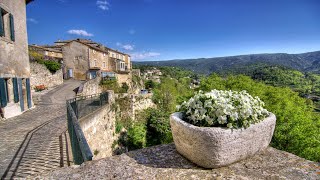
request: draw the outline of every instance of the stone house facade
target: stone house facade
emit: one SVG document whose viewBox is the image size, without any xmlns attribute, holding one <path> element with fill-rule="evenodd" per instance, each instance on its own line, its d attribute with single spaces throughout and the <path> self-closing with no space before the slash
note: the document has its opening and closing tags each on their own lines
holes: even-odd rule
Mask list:
<svg viewBox="0 0 320 180">
<path fill-rule="evenodd" d="M 105 77 L 116 77 L 116 74 L 129 74 L 132 68 L 130 57 L 129 55 L 106 47 L 101 44 L 85 39 L 73 39 L 75 40 L 59 41 L 55 42 L 55 46 L 60 46 L 63 54 L 64 76 L 65 79 L 72 78 L 80 80 L 94 79 L 98 76 Z"/>
<path fill-rule="evenodd" d="M 7 118 L 15 116 L 32 107 L 32 102 L 30 86 L 30 68 L 28 50 L 26 19 L 26 5 L 33 0 L 1 0 L 0 3 L 0 100 L 1 114 L 0 118 L 3 117 Z"/>
</svg>

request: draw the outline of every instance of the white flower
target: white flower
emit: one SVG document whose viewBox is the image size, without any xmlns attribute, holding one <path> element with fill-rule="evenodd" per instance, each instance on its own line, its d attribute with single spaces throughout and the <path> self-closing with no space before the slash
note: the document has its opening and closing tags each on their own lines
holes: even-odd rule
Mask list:
<svg viewBox="0 0 320 180">
<path fill-rule="evenodd" d="M 250 124 L 259 122 L 269 115 L 269 112 L 263 108 L 264 104 L 258 97 L 254 98 L 245 91 L 238 92 L 236 91 L 231 91 L 213 90 L 207 93 L 200 91 L 192 98 L 190 98 L 187 102 L 183 102 L 180 106 L 176 106 L 179 110 L 185 113 L 187 119 L 189 119 L 191 123 L 199 123 L 204 125 L 208 124 L 210 126 L 225 126 L 231 128 L 238 128 L 239 120 L 243 126 L 246 127 L 250 126 Z"/>
</svg>

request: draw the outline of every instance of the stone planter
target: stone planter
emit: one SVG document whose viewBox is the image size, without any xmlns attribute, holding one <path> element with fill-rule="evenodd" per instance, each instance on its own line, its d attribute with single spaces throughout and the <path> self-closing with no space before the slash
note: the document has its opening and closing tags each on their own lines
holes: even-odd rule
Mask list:
<svg viewBox="0 0 320 180">
<path fill-rule="evenodd" d="M 256 124 L 252 124 L 248 129 L 232 129 L 217 127 L 197 127 L 182 120 L 182 113 L 175 113 L 170 116 L 170 122 L 174 141 L 177 151 L 182 155 L 197 165 L 207 168 L 216 168 L 229 165 L 230 164 L 247 158 L 267 148 L 272 138 L 276 122 L 276 118 L 274 114 L 272 114 L 261 122 Z"/>
</svg>

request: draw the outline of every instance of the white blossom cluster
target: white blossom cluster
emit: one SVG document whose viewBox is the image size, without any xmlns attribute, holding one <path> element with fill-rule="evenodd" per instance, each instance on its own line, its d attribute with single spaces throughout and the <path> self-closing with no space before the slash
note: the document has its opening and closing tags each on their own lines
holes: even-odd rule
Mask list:
<svg viewBox="0 0 320 180">
<path fill-rule="evenodd" d="M 269 116 L 269 112 L 263 108 L 264 104 L 258 97 L 253 98 L 252 96 L 245 91 L 238 92 L 234 91 L 213 90 L 210 92 L 204 93 L 200 90 L 195 96 L 191 98 L 186 102 L 182 103 L 181 106 L 177 106 L 178 110 L 182 112 L 184 116 L 184 120 L 194 125 L 198 126 L 211 127 L 215 126 L 233 128 L 246 128 L 255 123 L 262 121 L 265 117 Z"/>
</svg>

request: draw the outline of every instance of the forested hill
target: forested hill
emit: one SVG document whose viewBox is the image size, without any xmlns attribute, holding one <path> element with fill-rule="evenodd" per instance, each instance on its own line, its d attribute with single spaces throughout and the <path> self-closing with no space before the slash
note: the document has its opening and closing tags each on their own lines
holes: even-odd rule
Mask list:
<svg viewBox="0 0 320 180">
<path fill-rule="evenodd" d="M 257 64 L 274 65 L 278 65 L 295 69 L 300 71 L 309 72 L 320 73 L 320 51 L 314 51 L 316 52 L 311 52 L 299 54 L 288 54 L 284 53 L 268 54 L 260 54 L 244 55 L 224 57 L 210 58 L 191 59 L 179 60 L 157 61 L 133 62 L 138 65 L 163 66 L 171 66 L 180 67 L 191 70 L 197 73 L 207 74 L 211 74 L 213 72 L 222 72 L 236 70 L 239 68 L 244 68 L 251 65 Z"/>
</svg>

